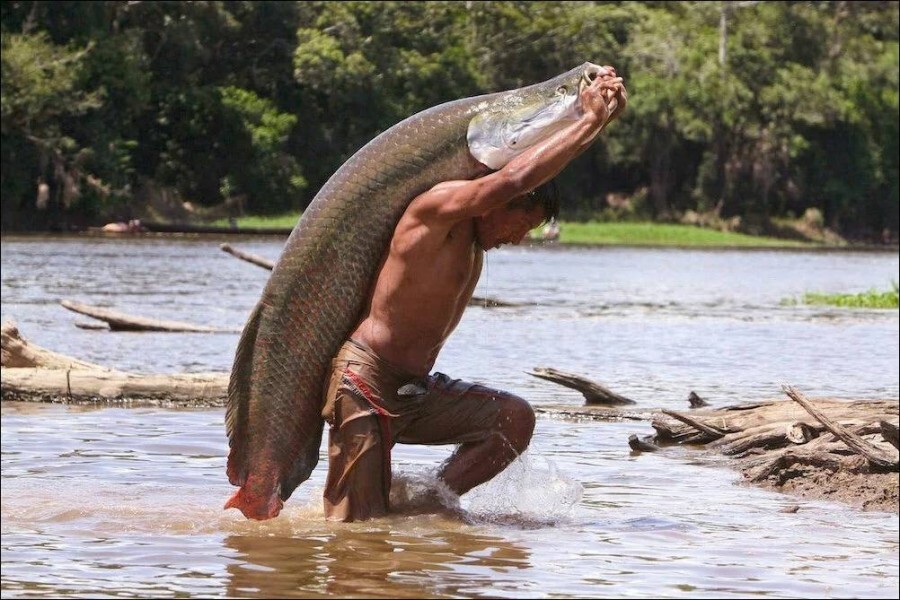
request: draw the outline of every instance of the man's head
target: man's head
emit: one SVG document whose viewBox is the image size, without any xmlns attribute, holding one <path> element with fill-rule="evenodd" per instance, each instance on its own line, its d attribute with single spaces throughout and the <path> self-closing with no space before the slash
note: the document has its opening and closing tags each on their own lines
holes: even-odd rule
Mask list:
<svg viewBox="0 0 900 600">
<path fill-rule="evenodd" d="M 527 194 L 513 199 L 505 205 L 497 208 L 475 220 L 477 242 L 483 250 L 490 250 L 504 244 L 519 244 L 530 230 L 558 216 L 559 208 L 559 194 L 554 182 L 550 181 Z"/>
</svg>

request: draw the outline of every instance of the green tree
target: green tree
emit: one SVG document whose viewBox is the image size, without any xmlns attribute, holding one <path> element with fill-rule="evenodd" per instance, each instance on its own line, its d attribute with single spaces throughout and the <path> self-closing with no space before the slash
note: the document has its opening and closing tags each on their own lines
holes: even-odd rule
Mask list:
<svg viewBox="0 0 900 600">
<path fill-rule="evenodd" d="M 64 117 L 81 115 L 99 106 L 101 95 L 98 91 L 87 91 L 78 86 L 84 58 L 90 47 L 74 48 L 54 45 L 45 33 L 15 34 L 3 32 L 0 38 L 2 79 L 0 87 L 0 121 L 2 129 L 3 163 L 21 165 L 16 169 L 3 168 L 1 189 L 4 196 L 18 201 L 3 202 L 4 224 L 8 214 L 20 211 L 27 200 L 36 198 L 36 208 L 45 212 L 34 215 L 34 220 L 46 226 L 56 224 L 60 209 L 70 206 L 78 197 L 82 180 L 88 174 L 83 171 L 84 149 L 60 127 Z"/>
</svg>

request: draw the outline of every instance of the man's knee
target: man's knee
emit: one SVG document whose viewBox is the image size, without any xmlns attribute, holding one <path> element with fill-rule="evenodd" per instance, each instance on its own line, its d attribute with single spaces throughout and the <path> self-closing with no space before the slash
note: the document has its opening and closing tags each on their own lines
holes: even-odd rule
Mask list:
<svg viewBox="0 0 900 600">
<path fill-rule="evenodd" d="M 498 419 L 500 433 L 504 435 L 516 453 L 520 454 L 526 450 L 532 437 L 535 425 L 535 414 L 530 404 L 522 398 L 509 394 L 504 399 Z"/>
</svg>

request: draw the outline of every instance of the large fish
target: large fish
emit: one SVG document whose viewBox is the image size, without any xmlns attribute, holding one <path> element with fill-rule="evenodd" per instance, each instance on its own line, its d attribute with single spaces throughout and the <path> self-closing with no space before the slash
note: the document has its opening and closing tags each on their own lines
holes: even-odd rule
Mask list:
<svg viewBox="0 0 900 600">
<path fill-rule="evenodd" d="M 275 517 L 297 486 L 308 478 L 318 461 L 323 425 L 321 414 L 323 387 L 330 361 L 358 321 L 380 261 L 400 217 L 412 199 L 442 181 L 473 179 L 491 169 L 500 169 L 514 157 L 581 116 L 580 90 L 597 76 L 608 74 L 607 68 L 587 63 L 550 80 L 523 88 L 448 102 L 418 113 L 384 131 L 347 160 L 319 191 L 293 230 L 257 304 L 248 319 L 239 342 L 230 379 L 225 420 L 230 449 L 227 466 L 229 482 L 240 487 L 224 506 L 239 508 L 246 517 L 261 520 Z"/>
</svg>

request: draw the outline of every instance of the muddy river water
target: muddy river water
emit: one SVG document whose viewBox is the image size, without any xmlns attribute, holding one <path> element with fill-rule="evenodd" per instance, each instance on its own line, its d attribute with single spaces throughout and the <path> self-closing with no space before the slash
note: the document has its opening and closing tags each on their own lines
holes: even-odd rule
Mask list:
<svg viewBox="0 0 900 600">
<path fill-rule="evenodd" d="M 309 480 L 295 492 L 279 518 L 258 524 L 221 508 L 233 489 L 225 477 L 224 409 L 101 408 L 4 402 L 2 413 L 2 595 L 6 597 L 522 597 L 898 597 L 898 515 L 862 512 L 834 503 L 809 501 L 746 486 L 726 462 L 686 447 L 637 456 L 628 450 L 627 435 L 652 433 L 647 421 L 600 422 L 540 416 L 530 450 L 500 476 L 461 498 L 467 518 L 400 515 L 350 526 L 326 523 L 320 510 L 326 455 Z M 511 390 L 535 403 L 583 403 L 580 394 L 526 374 L 539 365 L 582 374 L 647 407 L 685 409 L 690 390 L 719 406 L 782 396 L 780 386 L 787 382 L 810 396 L 895 399 L 900 393 L 900 330 L 897 310 L 855 310 L 790 304 L 805 292 L 855 292 L 887 288 L 898 279 L 898 255 L 894 253 L 534 247 L 492 250 L 476 294 L 522 305 L 502 308 L 471 307 L 444 349 L 435 369 Z M 2 237 L 2 320 L 15 319 L 24 337 L 47 348 L 120 369 L 149 373 L 229 371 L 240 330 L 269 273 L 219 251 L 223 238 Z M 213 325 L 236 332 L 215 334 L 119 333 L 78 329 L 73 323 L 88 320 L 59 306 L 65 298 L 139 315 Z M 395 472 L 408 486 L 424 485 L 453 448 L 399 446 L 394 450 Z M 283 238 L 227 238 L 242 250 L 277 259 Z"/>
</svg>

